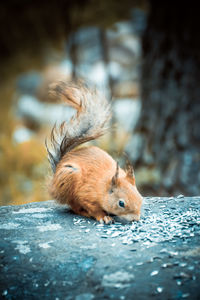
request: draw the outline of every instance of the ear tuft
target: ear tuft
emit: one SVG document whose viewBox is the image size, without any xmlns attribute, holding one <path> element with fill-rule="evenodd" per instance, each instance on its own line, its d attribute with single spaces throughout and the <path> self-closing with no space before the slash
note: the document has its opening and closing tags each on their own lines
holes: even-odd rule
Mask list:
<svg viewBox="0 0 200 300">
<path fill-rule="evenodd" d="M 112 186 L 117 186 L 118 177 L 119 173 L 119 165 L 117 161 L 116 171 L 115 175 L 112 177 L 112 181 L 111 182 Z"/>
<path fill-rule="evenodd" d="M 126 177 L 129 182 L 134 185 L 135 185 L 135 178 L 133 166 L 130 164 L 129 164 L 126 171 Z"/>
</svg>

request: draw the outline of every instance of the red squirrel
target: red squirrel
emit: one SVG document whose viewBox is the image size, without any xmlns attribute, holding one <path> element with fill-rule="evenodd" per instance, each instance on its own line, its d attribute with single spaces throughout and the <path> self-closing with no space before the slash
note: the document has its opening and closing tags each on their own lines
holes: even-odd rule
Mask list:
<svg viewBox="0 0 200 300">
<path fill-rule="evenodd" d="M 76 147 L 89 141 L 94 140 L 103 135 L 109 130 L 109 122 L 111 118 L 111 109 L 109 104 L 103 96 L 94 89 L 90 89 L 85 85 L 78 83 L 66 83 L 61 81 L 50 85 L 50 92 L 55 97 L 64 101 L 77 110 L 76 115 L 72 117 L 69 123 L 63 122 L 59 127 L 55 126 L 52 128 L 50 140 L 51 144 L 51 150 L 45 141 L 48 157 L 53 172 L 53 176 L 49 187 L 49 191 L 52 197 L 62 204 L 68 204 L 73 211 L 77 214 L 88 217 L 92 217 L 101 223 L 111 224 L 114 221 L 111 215 L 116 215 L 128 221 L 139 220 L 142 202 L 142 197 L 136 188 L 135 178 L 132 165 L 125 171 L 119 167 L 118 163 L 106 152 L 96 146 L 80 147 Z"/>
</svg>

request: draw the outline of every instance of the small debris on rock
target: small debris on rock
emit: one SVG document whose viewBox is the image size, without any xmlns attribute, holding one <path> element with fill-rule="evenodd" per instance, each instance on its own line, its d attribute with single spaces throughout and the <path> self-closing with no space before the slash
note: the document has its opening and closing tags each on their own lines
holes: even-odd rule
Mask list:
<svg viewBox="0 0 200 300">
<path fill-rule="evenodd" d="M 89 293 L 82 293 L 84 294 L 77 295 L 75 298 L 75 300 L 91 300 L 95 298 L 95 296 L 93 294 Z"/>
<path fill-rule="evenodd" d="M 110 274 L 105 274 L 103 277 L 102 282 L 102 286 L 107 287 L 124 288 L 129 286 L 131 281 L 135 280 L 134 279 L 134 275 L 124 271 L 117 271 L 117 272 Z"/>
<path fill-rule="evenodd" d="M 182 298 L 186 298 L 190 296 L 190 294 L 188 293 L 184 293 L 183 295 L 182 293 Z"/>
<path fill-rule="evenodd" d="M 150 275 L 150 276 L 154 276 L 158 274 L 160 272 L 157 270 L 155 270 L 151 272 Z"/>
<path fill-rule="evenodd" d="M 174 279 L 186 279 L 191 278 L 191 275 L 187 273 L 183 272 L 178 273 L 180 274 L 175 274 L 174 277 Z"/>
<path fill-rule="evenodd" d="M 163 268 L 169 268 L 173 267 L 173 264 L 171 263 L 164 263 L 160 266 Z"/>
<path fill-rule="evenodd" d="M 163 287 L 157 287 L 157 289 L 156 289 L 158 293 L 162 293 L 163 291 Z"/>
<path fill-rule="evenodd" d="M 6 296 L 8 293 L 7 289 L 6 291 L 5 289 L 2 294 L 2 296 Z"/>
</svg>

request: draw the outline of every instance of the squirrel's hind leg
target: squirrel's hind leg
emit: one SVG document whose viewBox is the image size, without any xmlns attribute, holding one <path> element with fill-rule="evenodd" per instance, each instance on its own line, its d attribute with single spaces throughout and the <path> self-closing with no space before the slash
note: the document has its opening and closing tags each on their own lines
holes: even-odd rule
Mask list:
<svg viewBox="0 0 200 300">
<path fill-rule="evenodd" d="M 88 217 L 92 217 L 102 224 L 110 224 L 114 223 L 114 219 L 112 217 L 108 216 L 106 212 L 99 207 L 97 208 L 92 207 L 92 209 L 89 205 L 85 205 L 88 207 L 73 207 L 73 206 L 71 207 L 74 212 L 82 216 Z"/>
<path fill-rule="evenodd" d="M 99 207 L 96 207 L 91 210 L 89 210 L 90 214 L 90 216 L 94 218 L 99 222 L 102 224 L 109 224 L 114 223 L 114 219 L 107 214 L 102 208 L 98 206 Z"/>
<path fill-rule="evenodd" d="M 114 223 L 114 219 L 107 214 L 102 208 L 98 206 L 99 207 L 91 207 L 93 208 L 89 207 L 87 209 L 88 213 L 90 216 L 91 217 L 95 218 L 96 220 L 102 224 L 109 224 Z"/>
</svg>

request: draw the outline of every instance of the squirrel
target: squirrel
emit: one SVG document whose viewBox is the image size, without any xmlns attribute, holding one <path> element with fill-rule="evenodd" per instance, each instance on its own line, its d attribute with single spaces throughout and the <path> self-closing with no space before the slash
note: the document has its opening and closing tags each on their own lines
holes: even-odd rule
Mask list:
<svg viewBox="0 0 200 300">
<path fill-rule="evenodd" d="M 109 224 L 114 222 L 113 215 L 129 221 L 139 221 L 142 202 L 143 199 L 136 186 L 133 168 L 130 164 L 126 171 L 119 167 L 119 165 L 109 154 L 98 147 L 94 146 L 77 147 L 87 142 L 98 138 L 106 133 L 110 129 L 109 124 L 111 117 L 111 109 L 110 105 L 104 97 L 94 88 L 90 88 L 82 83 L 67 83 L 60 81 L 50 85 L 50 94 L 59 99 L 63 100 L 70 106 L 77 110 L 76 115 L 72 117 L 69 123 L 62 122 L 58 128 L 55 124 L 52 130 L 49 142 L 45 141 L 49 161 L 53 172 L 53 176 L 49 185 L 49 194 L 61 204 L 67 204 L 72 210 L 76 214 L 88 217 L 92 217 L 101 223 Z M 51 142 L 51 150 L 48 145 Z"/>
</svg>

